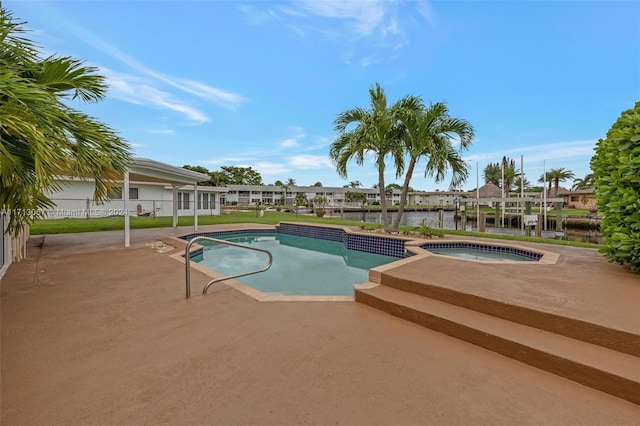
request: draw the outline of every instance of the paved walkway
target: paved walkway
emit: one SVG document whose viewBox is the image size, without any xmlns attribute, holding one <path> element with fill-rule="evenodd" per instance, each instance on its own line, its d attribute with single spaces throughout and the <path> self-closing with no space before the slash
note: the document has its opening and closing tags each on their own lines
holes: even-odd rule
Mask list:
<svg viewBox="0 0 640 426">
<path fill-rule="evenodd" d="M 11 266 L 1 283 L 1 423 L 9 425 L 167 424 L 266 425 L 312 424 L 447 425 L 485 424 L 504 425 L 635 425 L 640 415 L 639 406 L 583 386 L 356 303 L 346 302 L 260 302 L 221 284 L 208 295 L 184 300 L 184 266 L 168 255 L 143 246 L 145 242 L 184 232 L 162 229 L 132 231 L 132 249 L 122 249 L 122 232 L 31 237 L 27 260 Z M 192 282 L 205 284 L 205 276 L 194 270 Z"/>
</svg>

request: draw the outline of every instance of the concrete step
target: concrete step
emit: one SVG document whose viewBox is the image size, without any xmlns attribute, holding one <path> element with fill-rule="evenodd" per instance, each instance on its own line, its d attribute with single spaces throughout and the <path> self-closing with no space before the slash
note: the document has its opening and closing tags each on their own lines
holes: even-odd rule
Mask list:
<svg viewBox="0 0 640 426">
<path fill-rule="evenodd" d="M 476 294 L 458 291 L 446 286 L 416 281 L 410 278 L 388 274 L 383 274 L 379 282 L 383 285 L 433 299 L 438 300 L 475 311 L 554 333 L 635 356 L 640 358 L 640 334 L 616 329 L 598 324 L 524 306 L 497 300 Z"/>
<path fill-rule="evenodd" d="M 635 356 L 525 325 L 433 299 L 382 285 L 371 284 L 356 286 L 355 295 L 356 301 L 367 305 L 428 328 L 468 342 L 530 365 L 640 405 L 640 358 Z"/>
</svg>

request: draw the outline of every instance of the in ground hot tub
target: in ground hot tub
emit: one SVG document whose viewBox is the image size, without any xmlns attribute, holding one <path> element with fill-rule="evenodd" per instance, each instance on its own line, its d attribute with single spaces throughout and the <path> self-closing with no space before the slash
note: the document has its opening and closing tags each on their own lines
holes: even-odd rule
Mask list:
<svg viewBox="0 0 640 426">
<path fill-rule="evenodd" d="M 546 253 L 525 248 L 499 244 L 484 243 L 461 241 L 452 241 L 450 242 L 432 242 L 421 244 L 418 246 L 434 254 L 450 256 L 469 260 L 484 261 L 508 261 L 539 262 Z"/>
</svg>

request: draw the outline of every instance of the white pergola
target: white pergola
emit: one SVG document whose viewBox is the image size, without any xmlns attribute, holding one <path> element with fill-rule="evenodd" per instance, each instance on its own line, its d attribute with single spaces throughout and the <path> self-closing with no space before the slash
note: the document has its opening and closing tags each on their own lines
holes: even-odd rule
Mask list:
<svg viewBox="0 0 640 426">
<path fill-rule="evenodd" d="M 130 234 L 129 199 L 129 186 L 131 180 L 135 181 L 161 183 L 172 186 L 173 192 L 172 201 L 173 223 L 173 227 L 176 227 L 178 223 L 178 214 L 177 201 L 179 188 L 186 185 L 193 185 L 194 191 L 194 231 L 198 231 L 198 221 L 196 204 L 198 195 L 198 190 L 197 183 L 208 180 L 209 176 L 205 174 L 174 166 L 148 159 L 142 158 L 134 158 L 129 168 L 124 174 L 124 178 L 122 194 L 124 203 L 125 215 L 125 247 L 130 247 Z"/>
</svg>

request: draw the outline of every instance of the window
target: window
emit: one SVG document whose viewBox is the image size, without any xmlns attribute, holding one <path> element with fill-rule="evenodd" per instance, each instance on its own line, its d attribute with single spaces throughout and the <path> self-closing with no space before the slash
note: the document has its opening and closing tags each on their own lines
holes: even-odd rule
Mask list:
<svg viewBox="0 0 640 426">
<path fill-rule="evenodd" d="M 108 198 L 112 200 L 121 200 L 123 199 L 122 192 L 122 188 L 114 188 L 113 190 L 108 192 Z M 132 200 L 138 200 L 139 198 L 139 188 L 135 187 L 130 187 L 129 190 L 129 199 Z"/>
<path fill-rule="evenodd" d="M 207 209 L 213 208 L 210 204 L 210 199 L 214 199 L 213 194 L 205 193 L 199 193 L 198 196 L 198 200 L 197 207 L 200 211 L 200 209 L 209 210 Z"/>
<path fill-rule="evenodd" d="M 189 208 L 189 195 L 191 195 L 187 192 L 178 192 L 177 207 L 180 210 L 188 210 Z"/>
<path fill-rule="evenodd" d="M 579 196 L 574 196 L 576 195 L 572 196 L 571 195 L 570 199 L 572 202 L 576 202 L 579 201 Z"/>
</svg>

